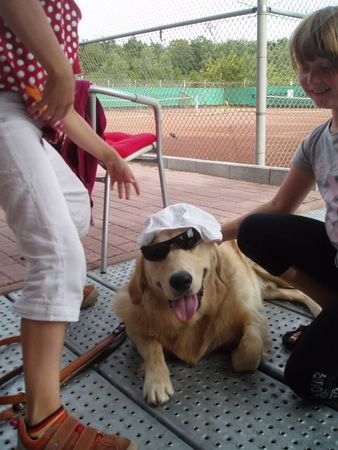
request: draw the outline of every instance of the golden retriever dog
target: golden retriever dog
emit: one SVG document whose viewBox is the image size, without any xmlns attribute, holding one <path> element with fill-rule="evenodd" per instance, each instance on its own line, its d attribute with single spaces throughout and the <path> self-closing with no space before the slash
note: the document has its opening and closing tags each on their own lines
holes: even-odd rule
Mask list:
<svg viewBox="0 0 338 450">
<path fill-rule="evenodd" d="M 128 336 L 135 344 L 144 361 L 144 379 L 143 394 L 146 401 L 154 405 L 166 403 L 173 395 L 174 391 L 163 351 L 168 351 L 190 365 L 194 365 L 206 354 L 220 347 L 224 347 L 231 352 L 232 367 L 239 372 L 256 370 L 268 348 L 267 321 L 263 309 L 262 299 L 282 299 L 301 302 L 308 306 L 314 316 L 319 313 L 320 307 L 304 294 L 265 272 L 254 264 L 241 253 L 235 241 L 226 242 L 219 245 L 214 242 L 206 242 L 200 239 L 190 248 L 181 248 L 177 245 L 169 245 L 188 230 L 182 227 L 181 229 L 161 231 L 153 242 L 158 243 L 171 240 L 167 246 L 165 258 L 151 261 L 140 255 L 129 283 L 118 292 L 114 300 L 114 310 L 125 323 Z"/>
</svg>

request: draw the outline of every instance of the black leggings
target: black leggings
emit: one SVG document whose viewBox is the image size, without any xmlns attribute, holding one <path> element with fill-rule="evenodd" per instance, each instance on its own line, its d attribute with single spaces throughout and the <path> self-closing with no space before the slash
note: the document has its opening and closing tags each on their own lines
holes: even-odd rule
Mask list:
<svg viewBox="0 0 338 450">
<path fill-rule="evenodd" d="M 305 331 L 294 349 L 285 367 L 285 379 L 289 386 L 302 398 L 313 401 L 320 401 L 330 399 L 338 399 L 338 271 L 335 265 L 336 250 L 329 241 L 323 222 L 301 216 L 282 214 L 254 214 L 247 217 L 240 226 L 238 236 L 238 245 L 244 254 L 274 275 L 279 276 L 292 266 L 299 268 L 326 286 L 337 291 L 337 297 L 312 323 Z"/>
</svg>

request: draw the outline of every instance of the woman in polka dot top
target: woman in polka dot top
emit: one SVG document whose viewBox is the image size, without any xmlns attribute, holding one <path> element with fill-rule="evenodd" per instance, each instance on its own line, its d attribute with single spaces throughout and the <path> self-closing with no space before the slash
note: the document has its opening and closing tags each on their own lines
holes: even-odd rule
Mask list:
<svg viewBox="0 0 338 450">
<path fill-rule="evenodd" d="M 85 259 L 80 237 L 88 231 L 90 216 L 89 196 L 85 188 L 56 151 L 42 136 L 52 130 L 56 140 L 61 130 L 75 143 L 105 163 L 113 183 L 117 184 L 119 196 L 129 198 L 132 184 L 138 195 L 139 188 L 128 166 L 87 124 L 74 110 L 74 73 L 79 73 L 77 24 L 82 14 L 73 0 L 0 0 L 0 206 L 4 209 L 8 223 L 15 235 L 20 252 L 26 260 L 27 268 L 22 298 L 15 303 L 14 310 L 21 318 L 21 333 L 27 401 L 25 419 L 18 422 L 18 449 L 42 449 L 47 446 L 88 449 L 104 448 L 122 450 L 137 448 L 130 440 L 89 429 L 70 416 L 61 404 L 59 385 L 60 361 L 62 353 L 66 321 L 78 321 L 86 273 Z"/>
</svg>

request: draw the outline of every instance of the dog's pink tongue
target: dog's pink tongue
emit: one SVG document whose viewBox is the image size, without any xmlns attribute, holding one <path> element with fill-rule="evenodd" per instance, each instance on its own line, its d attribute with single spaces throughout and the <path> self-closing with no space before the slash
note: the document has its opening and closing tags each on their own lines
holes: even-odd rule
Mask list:
<svg viewBox="0 0 338 450">
<path fill-rule="evenodd" d="M 196 294 L 189 296 L 185 296 L 180 299 L 173 301 L 172 302 L 172 307 L 176 315 L 179 319 L 183 321 L 187 321 L 191 319 L 191 318 L 197 310 L 198 308 L 198 299 Z"/>
</svg>

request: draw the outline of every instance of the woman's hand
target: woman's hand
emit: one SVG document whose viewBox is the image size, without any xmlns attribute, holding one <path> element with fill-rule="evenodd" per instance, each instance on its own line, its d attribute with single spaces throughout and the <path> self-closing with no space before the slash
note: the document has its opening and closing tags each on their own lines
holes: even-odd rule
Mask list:
<svg viewBox="0 0 338 450">
<path fill-rule="evenodd" d="M 131 170 L 126 162 L 117 154 L 111 149 L 110 155 L 106 157 L 104 161 L 103 161 L 105 165 L 111 180 L 111 186 L 113 189 L 116 183 L 117 185 L 118 195 L 120 199 L 125 197 L 128 200 L 131 194 L 131 186 L 132 184 L 136 194 L 140 196 L 140 189 L 138 184 Z"/>
<path fill-rule="evenodd" d="M 71 68 L 68 64 L 65 64 L 63 73 L 60 75 L 54 73 L 49 74 L 43 92 L 40 96 L 40 98 L 35 97 L 35 103 L 29 107 L 29 113 L 42 125 L 52 125 L 62 120 L 66 116 L 73 104 L 75 85 L 74 79 Z"/>
</svg>

